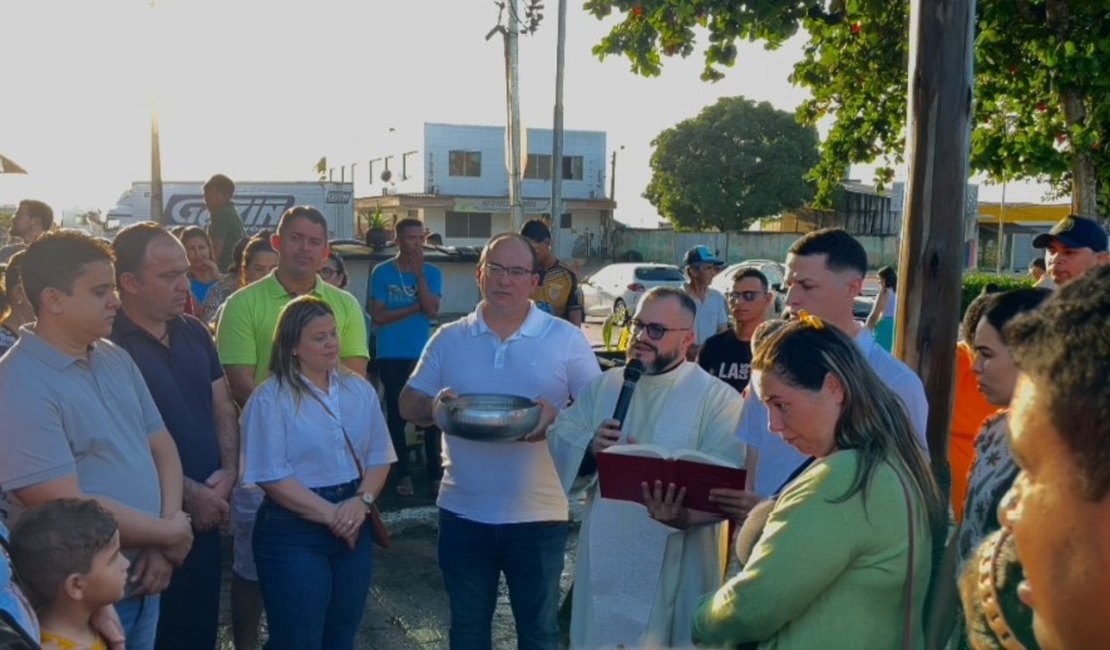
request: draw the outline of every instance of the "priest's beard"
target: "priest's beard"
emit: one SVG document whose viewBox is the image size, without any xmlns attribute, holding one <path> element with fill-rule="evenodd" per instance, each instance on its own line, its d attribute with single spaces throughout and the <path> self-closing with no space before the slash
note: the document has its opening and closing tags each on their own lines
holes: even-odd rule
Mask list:
<svg viewBox="0 0 1110 650">
<path fill-rule="evenodd" d="M 681 357 L 683 360 L 686 356 L 676 351 L 671 354 L 663 354 L 657 347 L 644 343 L 639 344 L 650 347 L 655 354 L 654 360 L 644 365 L 646 374 L 653 375 L 663 374 L 677 364 Z M 629 359 L 636 358 L 630 355 Z"/>
</svg>

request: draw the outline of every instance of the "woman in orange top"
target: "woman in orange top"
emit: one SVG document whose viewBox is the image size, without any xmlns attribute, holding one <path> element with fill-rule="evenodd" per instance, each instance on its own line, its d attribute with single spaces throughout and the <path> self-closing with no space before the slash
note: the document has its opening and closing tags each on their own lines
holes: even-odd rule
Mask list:
<svg viewBox="0 0 1110 650">
<path fill-rule="evenodd" d="M 987 305 L 987 298 L 998 291 L 985 288 L 983 292 L 972 301 L 965 313 L 961 326 L 961 338 L 956 347 L 955 396 L 949 441 L 949 462 L 951 470 L 951 504 L 957 523 L 962 521 L 968 486 L 969 472 L 975 456 L 975 440 L 984 420 L 999 409 L 989 403 L 978 388 L 978 380 L 972 369 L 974 358 L 973 346 L 975 329 Z"/>
</svg>

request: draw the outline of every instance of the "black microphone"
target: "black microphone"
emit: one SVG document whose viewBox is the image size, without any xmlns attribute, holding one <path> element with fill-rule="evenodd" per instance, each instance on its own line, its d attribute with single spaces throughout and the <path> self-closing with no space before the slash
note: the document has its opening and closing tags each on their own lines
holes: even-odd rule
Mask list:
<svg viewBox="0 0 1110 650">
<path fill-rule="evenodd" d="M 635 386 L 643 374 L 644 368 L 643 363 L 637 359 L 632 359 L 625 367 L 623 373 L 623 382 L 612 419 L 618 421 L 618 426 L 622 426 L 627 413 Z M 589 476 L 597 472 L 597 462 L 591 446 L 584 456 L 577 473 L 579 477 Z"/>
<path fill-rule="evenodd" d="M 622 426 L 627 413 L 636 384 L 640 379 L 643 373 L 644 369 L 643 363 L 638 359 L 632 359 L 625 367 L 623 373 L 623 381 L 621 389 L 612 418 L 618 422 L 618 426 Z"/>
</svg>

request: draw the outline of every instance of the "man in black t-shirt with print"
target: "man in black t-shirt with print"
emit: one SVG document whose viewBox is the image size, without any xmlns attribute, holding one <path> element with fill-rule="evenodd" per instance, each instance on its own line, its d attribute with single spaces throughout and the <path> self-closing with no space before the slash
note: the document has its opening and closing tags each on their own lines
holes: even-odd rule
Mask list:
<svg viewBox="0 0 1110 650">
<path fill-rule="evenodd" d="M 697 362 L 707 372 L 727 383 L 742 394 L 749 381 L 752 356 L 750 342 L 755 329 L 766 319 L 774 299 L 767 279 L 759 270 L 752 268 L 742 268 L 733 277 L 733 288 L 726 296 L 733 324 L 731 329 L 714 335 L 705 341 L 698 354 Z"/>
</svg>

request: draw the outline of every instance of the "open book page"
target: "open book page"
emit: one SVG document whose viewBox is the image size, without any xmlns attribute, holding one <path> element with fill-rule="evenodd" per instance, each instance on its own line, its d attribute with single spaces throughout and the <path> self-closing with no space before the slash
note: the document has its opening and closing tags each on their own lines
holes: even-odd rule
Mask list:
<svg viewBox="0 0 1110 650">
<path fill-rule="evenodd" d="M 665 448 L 659 445 L 651 444 L 617 444 L 606 449 L 604 453 L 609 453 L 634 456 L 658 458 L 660 459 L 671 458 L 672 454 Z"/>
<path fill-rule="evenodd" d="M 723 467 L 736 468 L 740 468 L 736 463 L 732 463 L 724 459 L 697 450 L 687 449 L 682 449 L 673 453 L 672 457 L 679 460 L 688 460 L 694 462 Z"/>
</svg>

